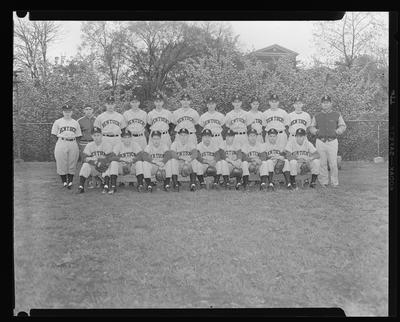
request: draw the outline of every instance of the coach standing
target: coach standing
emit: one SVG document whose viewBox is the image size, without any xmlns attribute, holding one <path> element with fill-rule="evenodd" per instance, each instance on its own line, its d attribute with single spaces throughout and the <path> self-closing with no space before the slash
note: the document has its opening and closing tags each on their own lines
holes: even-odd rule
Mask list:
<svg viewBox="0 0 400 322">
<path fill-rule="evenodd" d="M 316 148 L 320 155 L 320 174 L 318 179 L 322 186 L 328 186 L 328 180 L 329 182 L 327 162 L 329 163 L 331 184 L 333 186 L 338 186 L 338 170 L 337 161 L 338 143 L 337 136 L 342 134 L 346 129 L 346 125 L 340 113 L 332 109 L 332 103 L 331 99 L 328 95 L 324 95 L 321 100 L 322 111 L 316 114 L 312 119 L 310 129 L 310 133 L 316 135 Z"/>
<path fill-rule="evenodd" d="M 79 141 L 80 155 L 81 153 L 80 158 L 82 155 L 82 153 L 87 144 L 93 140 L 91 135 L 95 118 L 92 106 L 89 104 L 85 104 L 83 110 L 85 115 L 77 120 L 80 126 L 82 134 L 82 136 Z"/>
</svg>

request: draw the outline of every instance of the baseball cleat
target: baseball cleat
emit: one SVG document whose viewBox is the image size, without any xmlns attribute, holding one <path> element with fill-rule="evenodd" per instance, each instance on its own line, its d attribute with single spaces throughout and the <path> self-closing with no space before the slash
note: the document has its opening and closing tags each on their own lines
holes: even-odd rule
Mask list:
<svg viewBox="0 0 400 322">
<path fill-rule="evenodd" d="M 108 186 L 106 185 L 104 185 L 102 192 L 103 194 L 108 193 Z"/>
<path fill-rule="evenodd" d="M 211 189 L 218 189 L 219 185 L 217 182 L 213 182 L 211 187 L 213 188 Z"/>
<path fill-rule="evenodd" d="M 310 184 L 310 188 L 315 188 L 316 187 L 316 183 L 315 182 L 311 182 Z"/>
<path fill-rule="evenodd" d="M 173 190 L 175 191 L 179 191 L 179 183 L 175 183 L 177 184 L 173 184 Z"/>
<path fill-rule="evenodd" d="M 125 186 L 125 183 L 124 182 L 120 182 L 119 185 L 119 187 L 121 187 Z"/>
<path fill-rule="evenodd" d="M 112 186 L 114 187 L 110 187 L 112 188 L 108 191 L 108 194 L 114 194 L 116 191 L 116 187 Z"/>
<path fill-rule="evenodd" d="M 195 191 L 196 187 L 196 185 L 195 184 L 191 184 L 190 187 L 190 191 Z"/>
<path fill-rule="evenodd" d="M 88 181 L 88 189 L 93 189 L 95 187 L 92 180 Z"/>
<path fill-rule="evenodd" d="M 240 190 L 241 184 L 240 182 L 236 184 L 235 187 L 236 190 Z"/>
<path fill-rule="evenodd" d="M 65 188 L 68 186 L 67 182 L 64 182 L 63 185 L 64 189 Z"/>
<path fill-rule="evenodd" d="M 308 188 L 306 187 L 310 186 L 309 180 L 307 179 L 306 179 L 303 184 L 303 187 Z"/>
<path fill-rule="evenodd" d="M 147 191 L 149 192 L 153 192 L 153 187 L 154 186 L 150 185 L 147 187 Z"/>
<path fill-rule="evenodd" d="M 142 192 L 144 187 L 142 186 L 144 185 L 138 185 L 137 190 L 138 192 Z"/>
<path fill-rule="evenodd" d="M 267 185 L 265 184 L 267 183 L 263 182 L 260 184 L 260 189 L 261 191 L 265 190 Z"/>
<path fill-rule="evenodd" d="M 267 188 L 268 191 L 274 191 L 275 189 L 275 187 L 273 183 L 272 182 L 270 183 L 269 184 Z"/>
<path fill-rule="evenodd" d="M 79 186 L 78 191 L 78 193 L 84 193 L 85 191 L 84 192 L 84 187 L 83 186 Z"/>
<path fill-rule="evenodd" d="M 206 189 L 206 184 L 207 183 L 204 182 L 200 183 L 200 189 Z"/>
<path fill-rule="evenodd" d="M 164 188 L 165 191 L 168 192 L 170 191 L 170 185 L 165 185 Z"/>
<path fill-rule="evenodd" d="M 288 183 L 286 187 L 287 187 L 288 190 L 293 190 L 294 188 L 292 184 L 290 183 Z"/>
<path fill-rule="evenodd" d="M 72 182 L 69 182 L 67 188 L 70 189 L 71 189 L 72 185 Z"/>
</svg>

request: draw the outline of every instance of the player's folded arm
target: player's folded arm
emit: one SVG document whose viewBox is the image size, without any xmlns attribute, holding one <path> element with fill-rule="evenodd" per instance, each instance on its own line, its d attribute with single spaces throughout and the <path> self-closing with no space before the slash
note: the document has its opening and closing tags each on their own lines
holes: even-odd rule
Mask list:
<svg viewBox="0 0 400 322">
<path fill-rule="evenodd" d="M 310 160 L 319 159 L 320 157 L 320 153 L 319 155 L 318 151 L 314 151 L 316 152 L 312 153 L 310 157 L 311 157 Z"/>
<path fill-rule="evenodd" d="M 191 152 L 191 159 L 192 161 L 198 158 L 199 154 L 199 151 L 197 149 L 193 149 Z"/>
<path fill-rule="evenodd" d="M 260 160 L 262 161 L 266 161 L 267 159 L 267 153 L 265 152 L 263 152 L 259 154 Z"/>
<path fill-rule="evenodd" d="M 221 160 L 226 160 L 226 154 L 224 150 L 220 148 L 216 153 L 215 158 L 217 162 Z"/>
<path fill-rule="evenodd" d="M 161 161 L 165 164 L 170 160 L 174 158 L 174 152 L 176 156 L 176 152 L 171 150 L 167 150 L 164 154 L 163 161 Z"/>
<path fill-rule="evenodd" d="M 292 160 L 296 160 L 297 158 L 294 154 L 289 151 L 285 150 L 286 154 L 286 158 L 290 161 Z"/>
</svg>

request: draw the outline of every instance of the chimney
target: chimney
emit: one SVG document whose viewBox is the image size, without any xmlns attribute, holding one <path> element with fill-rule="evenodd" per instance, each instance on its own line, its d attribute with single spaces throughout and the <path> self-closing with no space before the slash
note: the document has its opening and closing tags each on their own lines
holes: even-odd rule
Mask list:
<svg viewBox="0 0 400 322">
<path fill-rule="evenodd" d="M 55 57 L 55 65 L 58 65 L 59 57 Z"/>
<path fill-rule="evenodd" d="M 62 55 L 61 58 L 61 65 L 64 65 L 65 57 L 65 55 Z"/>
</svg>

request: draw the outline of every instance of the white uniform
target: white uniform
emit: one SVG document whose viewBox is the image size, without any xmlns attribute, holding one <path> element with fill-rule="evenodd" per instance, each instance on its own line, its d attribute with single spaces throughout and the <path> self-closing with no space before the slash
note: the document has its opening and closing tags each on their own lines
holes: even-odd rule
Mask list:
<svg viewBox="0 0 400 322">
<path fill-rule="evenodd" d="M 294 112 L 289 113 L 290 124 L 289 125 L 289 141 L 293 139 L 295 139 L 295 134 L 297 130 L 297 129 L 302 128 L 307 131 L 307 129 L 311 124 L 311 118 L 309 114 L 309 113 L 302 111 L 298 114 L 296 111 L 292 111 Z"/>
<path fill-rule="evenodd" d="M 262 165 L 260 154 L 264 152 L 265 148 L 263 143 L 256 142 L 256 144 L 252 145 L 249 143 L 245 145 L 242 145 L 241 150 L 250 160 L 250 162 L 255 161 L 258 165 Z M 249 175 L 249 163 L 246 159 L 246 161 L 242 161 L 242 165 L 243 175 Z M 260 175 L 265 175 L 263 174 L 262 174 L 260 171 Z M 261 171 L 261 166 L 260 168 L 259 170 Z"/>
<path fill-rule="evenodd" d="M 189 108 L 185 108 L 181 107 L 173 112 L 173 116 L 174 124 L 176 125 L 175 130 L 176 134 L 181 128 L 185 128 L 189 130 L 189 141 L 193 144 L 197 144 L 197 141 L 195 125 L 198 123 L 200 117 L 197 111 L 190 107 Z"/>
<path fill-rule="evenodd" d="M 240 145 L 236 143 L 237 144 L 234 143 L 230 145 L 227 144 L 226 139 L 220 146 L 220 147 L 224 152 L 225 150 L 226 160 L 221 160 L 222 164 L 223 164 L 222 169 L 222 175 L 229 175 L 232 171 L 234 167 L 241 168 L 242 168 L 242 161 L 239 157 L 238 155 L 241 150 L 241 149 Z"/>
<path fill-rule="evenodd" d="M 96 118 L 94 122 L 94 127 L 97 127 L 101 128 L 103 136 L 103 141 L 109 143 L 113 146 L 121 142 L 120 136 L 121 132 L 121 129 L 126 127 L 126 123 L 125 119 L 122 114 L 115 111 L 111 112 L 105 111 Z"/>
<path fill-rule="evenodd" d="M 96 161 L 100 159 L 104 159 L 106 155 L 112 152 L 113 148 L 111 144 L 103 140 L 98 146 L 94 141 L 88 143 L 84 149 L 83 154 L 88 155 L 91 160 Z M 96 170 L 94 166 L 85 161 L 82 166 L 79 175 L 87 178 L 91 175 L 96 176 L 101 174 Z M 107 171 L 103 172 L 102 175 L 104 177 L 110 173 L 108 168 Z"/>
<path fill-rule="evenodd" d="M 195 171 L 193 169 L 193 164 L 192 155 L 194 149 L 195 151 L 196 147 L 197 146 L 188 141 L 184 146 L 179 138 L 177 138 L 171 145 L 171 150 L 176 152 L 180 160 L 174 159 L 170 160 L 172 161 L 172 175 L 177 175 L 181 172 L 182 168 L 185 163 L 189 165 L 191 171 Z"/>
<path fill-rule="evenodd" d="M 212 138 L 212 143 L 219 146 L 223 141 L 222 134 L 221 136 L 222 131 L 222 127 L 225 123 L 225 116 L 221 113 L 215 110 L 212 114 L 208 111 L 206 112 L 200 116 L 198 124 L 204 129 L 210 129 L 213 135 Z"/>
<path fill-rule="evenodd" d="M 127 146 L 121 142 L 113 148 L 113 151 L 116 156 L 120 157 L 120 161 L 112 161 L 110 167 L 110 175 L 119 175 L 123 174 L 123 170 L 124 162 L 128 163 L 132 162 L 139 152 L 143 150 L 140 145 L 136 143 L 131 141 L 129 145 Z M 136 175 L 143 174 L 143 162 L 138 160 L 131 165 L 130 173 Z"/>
<path fill-rule="evenodd" d="M 170 111 L 163 108 L 159 111 L 156 109 L 154 109 L 147 114 L 147 122 L 150 126 L 150 134 L 154 131 L 161 131 L 161 143 L 165 145 L 169 148 L 171 144 L 171 138 L 169 132 L 168 133 L 170 123 L 173 123 L 173 116 L 171 111 Z M 149 144 L 151 141 L 151 135 L 149 137 Z"/>
<path fill-rule="evenodd" d="M 56 162 L 57 172 L 59 175 L 74 174 L 79 156 L 79 149 L 78 145 L 76 141 L 76 137 L 82 136 L 81 129 L 79 124 L 76 120 L 72 119 L 66 120 L 63 116 L 63 118 L 58 119 L 54 122 L 50 133 L 58 137 L 54 152 Z"/>
<path fill-rule="evenodd" d="M 274 144 L 271 143 L 267 137 L 267 140 L 264 146 L 267 157 L 267 160 L 262 162 L 263 165 L 265 162 L 266 171 L 267 173 L 272 172 L 274 172 L 274 170 L 276 163 L 278 159 L 282 159 L 281 153 L 285 150 L 285 147 L 281 145 L 278 145 L 277 142 Z M 289 161 L 285 158 L 283 158 L 284 162 L 284 166 L 282 170 L 283 172 L 290 171 L 290 166 Z"/>
<path fill-rule="evenodd" d="M 278 132 L 277 139 L 278 144 L 285 146 L 287 143 L 287 136 L 285 132 L 285 126 L 289 126 L 290 122 L 289 116 L 287 112 L 280 108 L 273 110 L 271 108 L 266 110 L 263 114 L 263 124 L 265 127 L 266 134 L 265 141 L 267 141 L 267 137 L 268 133 L 267 133 L 271 128 L 275 128 Z"/>
<path fill-rule="evenodd" d="M 247 130 L 247 112 L 240 108 L 237 112 L 235 109 L 226 114 L 225 122 L 226 126 L 235 132 L 236 132 L 236 134 L 234 138 L 234 142 L 240 145 L 244 145 L 248 143 Z"/>
<path fill-rule="evenodd" d="M 130 109 L 123 113 L 127 125 L 127 129 L 132 133 L 132 141 L 140 145 L 143 150 L 147 145 L 147 141 L 145 135 L 145 129 L 147 122 L 147 113 L 141 109 L 134 110 Z"/>
<path fill-rule="evenodd" d="M 165 168 L 166 178 L 171 178 L 172 174 L 172 160 L 168 160 L 164 165 L 162 165 L 165 152 L 169 150 L 169 149 L 166 145 L 162 144 L 157 148 L 152 144 L 146 146 L 144 151 L 150 154 L 153 163 L 160 165 L 161 166 L 157 166 L 149 162 L 145 161 L 143 162 L 143 166 L 144 178 L 150 178 L 155 175 L 158 169 Z"/>
<path fill-rule="evenodd" d="M 312 174 L 319 175 L 320 161 L 321 160 L 317 159 L 309 160 L 310 156 L 317 151 L 313 144 L 305 139 L 302 145 L 298 145 L 295 139 L 288 143 L 285 149 L 289 152 L 294 154 L 293 155 L 298 159 L 294 159 L 289 161 L 290 165 L 290 175 L 297 175 L 300 169 L 301 162 L 298 162 L 298 160 L 305 160 L 309 164 Z"/>
<path fill-rule="evenodd" d="M 251 110 L 247 112 L 246 117 L 246 122 L 247 126 L 252 126 L 250 127 L 257 130 L 258 137 L 257 135 L 257 141 L 261 143 L 264 143 L 264 139 L 262 135 L 263 118 L 263 114 L 260 110 L 255 111 Z"/>
<path fill-rule="evenodd" d="M 217 170 L 217 174 L 222 174 L 222 162 L 220 161 L 215 161 L 216 153 L 219 149 L 219 147 L 211 143 L 208 147 L 202 142 L 201 142 L 197 144 L 197 149 L 199 152 L 204 161 L 208 161 L 209 163 L 210 164 L 204 163 L 204 164 L 199 162 L 198 160 L 194 160 L 192 164 L 193 166 L 193 171 L 198 175 L 203 175 L 208 167 L 209 167 L 209 165 L 215 166 L 216 170 Z"/>
</svg>

